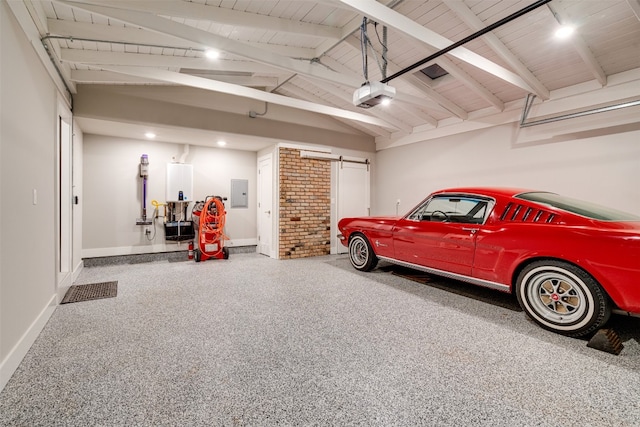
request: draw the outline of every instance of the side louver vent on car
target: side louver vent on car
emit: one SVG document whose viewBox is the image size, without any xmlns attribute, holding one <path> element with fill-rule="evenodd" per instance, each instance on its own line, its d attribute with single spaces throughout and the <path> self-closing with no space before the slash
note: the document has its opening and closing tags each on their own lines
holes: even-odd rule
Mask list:
<svg viewBox="0 0 640 427">
<path fill-rule="evenodd" d="M 513 203 L 509 203 L 505 208 L 499 220 L 505 221 L 526 222 L 549 223 L 555 222 L 556 218 L 556 215 L 550 212 L 540 209 Z"/>
</svg>

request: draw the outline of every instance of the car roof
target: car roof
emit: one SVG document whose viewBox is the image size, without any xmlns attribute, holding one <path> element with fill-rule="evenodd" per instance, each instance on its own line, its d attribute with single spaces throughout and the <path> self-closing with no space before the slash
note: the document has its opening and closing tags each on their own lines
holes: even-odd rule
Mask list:
<svg viewBox="0 0 640 427">
<path fill-rule="evenodd" d="M 535 191 L 540 191 L 523 188 L 503 187 L 457 187 L 453 188 L 443 189 L 435 192 L 434 194 L 449 193 L 458 193 L 465 194 L 482 195 L 490 197 L 512 197 L 519 194 Z"/>
</svg>

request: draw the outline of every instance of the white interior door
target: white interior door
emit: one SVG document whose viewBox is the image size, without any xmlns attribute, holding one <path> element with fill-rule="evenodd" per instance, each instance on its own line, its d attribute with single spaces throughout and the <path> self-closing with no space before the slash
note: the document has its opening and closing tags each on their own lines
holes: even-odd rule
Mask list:
<svg viewBox="0 0 640 427">
<path fill-rule="evenodd" d="M 274 255 L 272 246 L 273 238 L 273 220 L 274 216 L 273 207 L 273 163 L 271 154 L 258 159 L 258 177 L 257 181 L 258 193 L 258 253 L 271 257 Z"/>
<path fill-rule="evenodd" d="M 369 216 L 370 207 L 370 174 L 367 165 L 358 163 L 343 162 L 337 164 L 338 169 L 337 174 L 337 220 L 347 217 Z M 347 253 L 348 249 L 343 245 L 337 242 L 336 253 Z M 336 227 L 335 233 L 332 231 L 332 236 L 338 232 Z"/>
</svg>

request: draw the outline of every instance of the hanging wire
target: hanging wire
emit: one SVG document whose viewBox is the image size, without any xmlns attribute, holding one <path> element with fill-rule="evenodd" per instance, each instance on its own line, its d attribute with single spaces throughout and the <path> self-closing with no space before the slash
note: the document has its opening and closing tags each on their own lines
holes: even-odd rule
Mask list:
<svg viewBox="0 0 640 427">
<path fill-rule="evenodd" d="M 379 69 L 382 73 L 382 71 L 384 67 L 384 58 L 382 62 L 381 62 L 377 55 L 377 53 L 373 45 L 372 44 L 370 39 L 367 39 L 367 43 L 371 50 L 375 60 L 377 64 Z"/>
<path fill-rule="evenodd" d="M 387 56 L 388 49 L 387 45 L 388 27 L 383 25 L 383 35 L 381 41 L 378 29 L 378 23 L 374 21 L 374 27 L 378 41 L 382 47 L 382 65 L 379 64 L 383 78 L 386 78 L 387 68 L 388 63 Z M 372 48 L 373 50 L 373 45 Z"/>
<path fill-rule="evenodd" d="M 386 78 L 387 69 L 388 63 L 387 57 L 388 51 L 387 42 L 388 30 L 387 26 L 383 26 L 383 40 L 382 45 L 383 49 L 382 54 L 383 61 L 382 78 Z"/>
<path fill-rule="evenodd" d="M 382 60 L 379 59 L 376 50 L 368 36 L 367 27 L 369 20 L 364 16 L 361 27 L 361 47 L 363 66 L 363 73 L 365 80 L 364 84 L 369 83 L 368 74 L 368 53 L 369 47 L 382 74 L 383 79 L 386 78 L 387 67 L 388 63 L 387 58 L 387 27 L 383 25 L 383 36 L 381 40 L 377 27 L 379 23 L 373 22 L 377 38 L 382 48 Z"/>
<path fill-rule="evenodd" d="M 361 39 L 360 37 L 361 45 L 362 60 L 363 62 L 363 75 L 365 80 L 365 84 L 368 83 L 368 65 L 367 46 L 367 42 L 368 38 L 367 33 L 367 19 L 368 18 L 364 17 L 361 26 Z"/>
</svg>

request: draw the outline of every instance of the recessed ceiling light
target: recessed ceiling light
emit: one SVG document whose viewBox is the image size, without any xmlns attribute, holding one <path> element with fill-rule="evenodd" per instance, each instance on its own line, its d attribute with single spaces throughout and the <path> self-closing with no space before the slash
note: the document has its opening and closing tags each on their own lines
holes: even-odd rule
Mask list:
<svg viewBox="0 0 640 427">
<path fill-rule="evenodd" d="M 222 147 L 227 145 L 226 141 L 222 140 L 218 140 L 220 141 L 217 141 L 218 146 L 221 146 Z"/>
<path fill-rule="evenodd" d="M 212 49 L 207 49 L 205 52 L 205 56 L 210 59 L 215 59 L 219 58 L 220 54 L 219 52 Z"/>
<path fill-rule="evenodd" d="M 562 25 L 555 33 L 555 37 L 559 39 L 565 39 L 569 37 L 574 33 L 575 29 L 573 26 L 569 25 Z"/>
<path fill-rule="evenodd" d="M 152 132 L 146 132 L 145 135 L 146 138 L 150 139 L 154 139 L 156 136 L 156 134 Z"/>
</svg>

